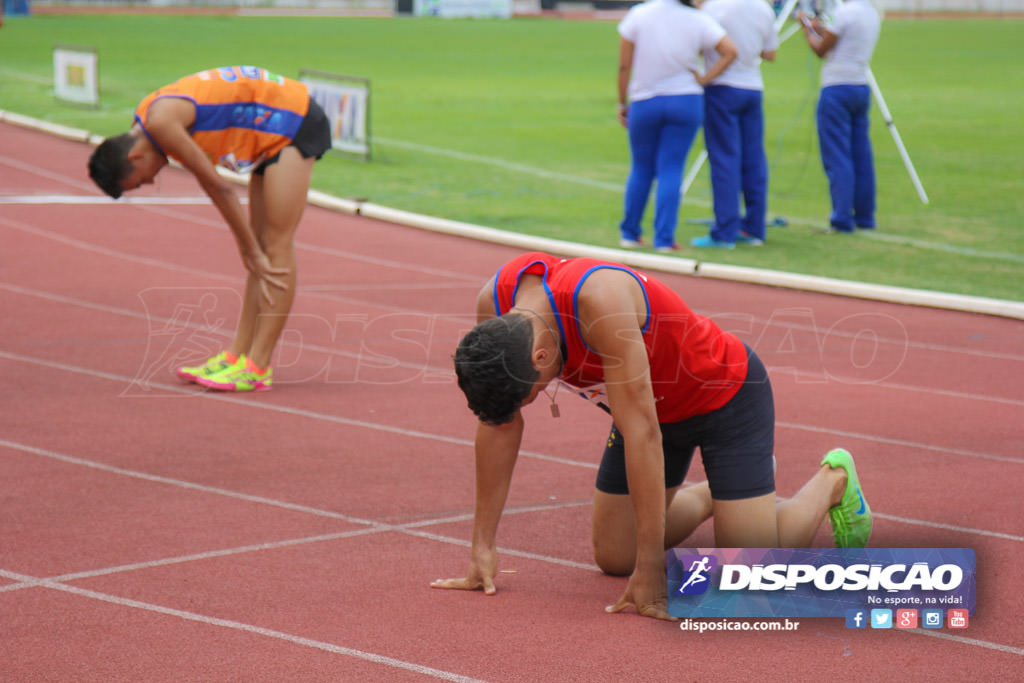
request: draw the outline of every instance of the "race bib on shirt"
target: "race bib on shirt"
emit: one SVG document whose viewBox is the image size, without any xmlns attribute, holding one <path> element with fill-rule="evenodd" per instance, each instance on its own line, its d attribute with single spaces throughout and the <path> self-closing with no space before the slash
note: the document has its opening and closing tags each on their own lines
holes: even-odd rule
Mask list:
<svg viewBox="0 0 1024 683">
<path fill-rule="evenodd" d="M 610 413 L 605 385 L 601 383 L 584 388 L 570 387 L 569 388 L 586 400 L 597 406 L 606 412 Z"/>
</svg>

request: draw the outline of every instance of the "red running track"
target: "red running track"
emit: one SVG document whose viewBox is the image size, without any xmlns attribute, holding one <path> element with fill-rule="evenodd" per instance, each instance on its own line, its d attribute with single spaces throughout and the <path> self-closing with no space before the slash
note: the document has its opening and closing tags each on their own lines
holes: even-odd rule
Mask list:
<svg viewBox="0 0 1024 683">
<path fill-rule="evenodd" d="M 206 393 L 175 382 L 172 367 L 214 353 L 234 329 L 242 271 L 230 235 L 210 204 L 169 203 L 201 195 L 190 176 L 172 169 L 135 202 L 102 202 L 84 174 L 87 146 L 0 124 L 0 378 L 0 679 L 7 681 L 395 681 L 435 679 L 504 681 L 851 680 L 1018 679 L 1024 663 L 1024 514 L 1018 494 L 1024 467 L 1024 324 L 1017 321 L 678 276 L 662 276 L 693 304 L 751 343 L 772 370 L 777 400 L 779 495 L 792 495 L 826 450 L 839 444 L 854 451 L 877 521 L 872 546 L 973 547 L 979 560 L 978 609 L 966 631 L 854 631 L 838 620 L 804 620 L 795 632 L 682 632 L 676 624 L 602 612 L 621 592 L 625 580 L 601 575 L 589 554 L 589 498 L 608 419 L 583 401 L 561 400 L 562 418 L 552 419 L 544 406 L 528 408 L 529 427 L 499 538 L 502 556 L 497 596 L 432 590 L 429 581 L 465 571 L 473 505 L 472 420 L 452 379 L 449 354 L 467 328 L 476 290 L 514 250 L 309 207 L 299 232 L 300 287 L 295 309 L 276 359 L 277 384 L 269 394 L 240 396 Z M 707 525 L 695 534 L 694 546 L 712 545 Z M 816 543 L 831 544 L 824 526 Z"/>
</svg>

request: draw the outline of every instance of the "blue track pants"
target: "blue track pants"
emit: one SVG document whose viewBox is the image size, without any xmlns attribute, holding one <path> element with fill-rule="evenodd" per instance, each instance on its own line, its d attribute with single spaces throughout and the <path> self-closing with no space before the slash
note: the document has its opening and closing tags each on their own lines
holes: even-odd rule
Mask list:
<svg viewBox="0 0 1024 683">
<path fill-rule="evenodd" d="M 870 88 L 866 85 L 837 85 L 822 88 L 817 108 L 817 122 L 821 157 L 828 181 L 833 209 L 830 219 L 831 226 L 841 231 L 853 231 L 854 225 L 864 228 L 875 228 L 876 188 L 872 149 L 869 134 Z"/>
<path fill-rule="evenodd" d="M 710 234 L 713 239 L 733 243 L 741 231 L 756 238 L 765 239 L 765 218 L 767 207 L 768 170 L 764 144 L 764 121 L 761 91 L 713 84 L 705 89 L 705 112 L 704 135 L 710 163 L 715 221 Z M 741 218 L 739 208 L 741 193 L 746 215 Z"/>
<path fill-rule="evenodd" d="M 627 122 L 632 161 L 624 199 L 624 216 L 620 226 L 622 238 L 637 240 L 641 234 L 641 223 L 653 181 L 657 179 L 654 226 L 654 247 L 665 247 L 674 245 L 681 195 L 681 187 L 684 163 L 697 132 L 703 121 L 703 94 L 656 97 L 631 103 Z"/>
</svg>

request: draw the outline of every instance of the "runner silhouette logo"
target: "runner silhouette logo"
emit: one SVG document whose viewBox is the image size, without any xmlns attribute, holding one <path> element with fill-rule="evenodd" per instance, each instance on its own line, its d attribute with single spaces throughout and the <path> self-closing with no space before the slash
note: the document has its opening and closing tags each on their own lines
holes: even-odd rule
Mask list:
<svg viewBox="0 0 1024 683">
<path fill-rule="evenodd" d="M 680 557 L 680 563 L 685 569 L 678 593 L 682 595 L 697 595 L 705 593 L 710 585 L 710 577 L 717 564 L 716 558 L 711 555 L 689 555 Z"/>
</svg>

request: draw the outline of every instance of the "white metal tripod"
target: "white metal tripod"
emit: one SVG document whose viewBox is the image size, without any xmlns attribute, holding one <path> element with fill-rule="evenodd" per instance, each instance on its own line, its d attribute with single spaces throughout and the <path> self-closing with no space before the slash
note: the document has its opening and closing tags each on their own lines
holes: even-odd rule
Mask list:
<svg viewBox="0 0 1024 683">
<path fill-rule="evenodd" d="M 874 75 L 869 66 L 867 73 L 870 88 L 885 122 L 893 138 L 901 158 L 921 201 L 925 204 L 929 204 L 929 199 L 919 178 L 908 152 L 905 147 L 890 113 Z"/>
<path fill-rule="evenodd" d="M 892 137 L 906 169 L 921 201 L 926 204 L 930 203 L 928 197 L 915 169 L 913 163 L 897 129 L 880 88 L 870 67 L 867 71 L 869 87 Z M 800 0 L 787 0 L 775 21 L 775 30 L 779 37 L 779 45 L 800 29 L 798 24 L 791 25 L 783 34 L 779 32 Z M 701 167 L 707 158 L 707 150 L 702 150 L 697 157 L 684 177 L 682 189 L 684 194 L 695 179 Z"/>
</svg>

